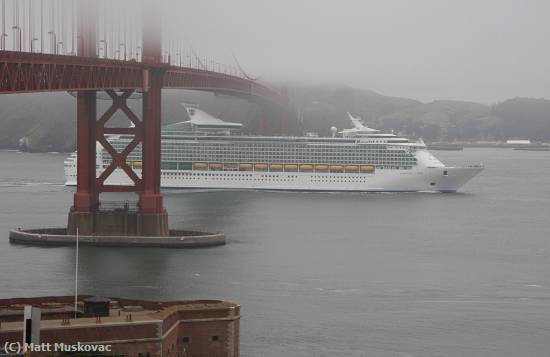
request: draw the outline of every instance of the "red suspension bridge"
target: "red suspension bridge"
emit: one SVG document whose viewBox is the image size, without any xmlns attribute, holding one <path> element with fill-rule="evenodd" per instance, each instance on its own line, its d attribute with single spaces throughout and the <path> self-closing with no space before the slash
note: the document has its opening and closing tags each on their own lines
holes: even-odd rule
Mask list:
<svg viewBox="0 0 550 357">
<path fill-rule="evenodd" d="M 285 132 L 285 98 L 281 93 L 252 79 L 240 70 L 240 66 L 231 67 L 197 55 L 193 49 L 185 56 L 181 42 L 162 34 L 160 5 L 157 1 L 143 0 L 138 7 L 134 1 L 60 0 L 1 0 L 0 71 L 0 94 L 65 91 L 77 92 L 77 188 L 69 215 L 68 231 L 73 234 L 78 228 L 82 234 L 102 234 L 99 194 L 103 192 L 134 192 L 139 195 L 138 210 L 133 228 L 124 228 L 125 233 L 152 236 L 164 236 L 169 234 L 167 216 L 160 190 L 161 109 L 161 92 L 162 88 L 206 91 L 243 97 L 277 110 L 280 121 L 280 132 Z M 96 141 L 113 157 L 110 166 L 98 176 L 96 172 Z M 121 152 L 117 152 L 105 138 L 110 134 L 133 134 L 133 141 Z M 143 166 L 140 176 L 126 162 L 126 158 L 141 142 Z M 110 174 L 121 168 L 134 183 L 127 186 L 113 186 L 105 183 Z M 106 125 L 116 111 L 122 111 L 133 124 L 131 128 L 115 128 Z M 107 111 L 97 116 L 97 91 L 105 91 L 113 102 Z M 142 93 L 141 119 L 127 106 L 127 99 L 135 92 Z"/>
</svg>

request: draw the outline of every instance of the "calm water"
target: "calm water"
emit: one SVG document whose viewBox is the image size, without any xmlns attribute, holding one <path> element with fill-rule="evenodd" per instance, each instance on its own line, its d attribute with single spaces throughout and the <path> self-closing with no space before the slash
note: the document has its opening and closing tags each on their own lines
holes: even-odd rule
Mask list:
<svg viewBox="0 0 550 357">
<path fill-rule="evenodd" d="M 172 226 L 225 231 L 230 243 L 223 247 L 199 250 L 127 249 L 81 248 L 81 289 L 83 293 L 157 299 L 225 298 L 242 305 L 242 356 L 549 356 L 550 349 L 550 153 L 489 149 L 467 149 L 462 152 L 435 152 L 446 163 L 483 162 L 487 168 L 458 194 L 358 194 L 238 192 L 212 192 L 174 193 L 165 195 Z M 63 185 L 62 162 L 65 155 L 0 152 L 0 230 L 4 237 L 0 242 L 0 297 L 7 297 L 73 293 L 74 249 L 13 246 L 8 243 L 8 229 L 19 226 L 64 226 L 72 194 Z"/>
</svg>

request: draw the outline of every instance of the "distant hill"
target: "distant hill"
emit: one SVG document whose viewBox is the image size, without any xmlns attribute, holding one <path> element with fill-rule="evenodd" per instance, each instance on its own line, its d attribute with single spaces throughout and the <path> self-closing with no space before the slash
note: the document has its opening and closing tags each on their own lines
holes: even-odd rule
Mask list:
<svg viewBox="0 0 550 357">
<path fill-rule="evenodd" d="M 345 87 L 331 88 L 313 87 L 296 87 L 290 91 L 300 128 L 305 131 L 315 131 L 324 136 L 330 135 L 330 127 L 335 126 L 340 129 L 349 127 L 350 123 L 346 113 L 350 112 L 356 116 L 360 116 L 369 123 L 374 123 L 377 119 L 386 115 L 423 104 L 413 99 L 386 96 L 370 91 Z"/>
<path fill-rule="evenodd" d="M 545 99 L 521 98 L 513 98 L 493 106 L 492 111 L 494 115 L 501 119 L 503 135 L 509 138 L 528 138 L 533 140 L 546 141 L 550 141 L 550 101 Z"/>
<path fill-rule="evenodd" d="M 550 100 L 542 99 L 520 98 L 511 99 L 492 106 L 473 102 L 442 100 L 424 103 L 410 99 L 386 96 L 370 91 L 348 88 L 299 88 L 295 97 L 299 119 L 304 130 L 315 131 L 325 136 L 330 134 L 330 126 L 335 126 L 340 129 L 350 125 L 346 115 L 347 111 L 360 116 L 371 126 L 386 131 L 392 130 L 412 138 L 422 138 L 428 141 L 469 141 L 484 140 L 497 141 L 512 138 L 524 138 L 536 141 L 550 141 Z"/>
<path fill-rule="evenodd" d="M 523 138 L 541 141 L 550 141 L 550 99 L 514 98 L 492 106 L 471 102 L 441 100 L 425 103 L 416 100 L 382 95 L 372 91 L 339 86 L 290 86 L 289 97 L 292 107 L 288 126 L 294 135 L 313 130 L 324 136 L 330 135 L 330 127 L 335 126 L 339 129 L 350 127 L 346 112 L 360 116 L 371 126 L 388 131 L 393 130 L 413 138 L 421 137 L 428 141 L 504 140 L 510 138 Z M 44 93 L 46 94 L 0 95 L 0 148 L 17 148 L 20 138 L 26 137 L 31 151 L 71 151 L 75 149 L 76 111 L 76 99 L 65 93 Z M 163 123 L 171 123 L 188 119 L 181 102 L 197 103 L 206 111 L 230 121 L 242 122 L 245 126 L 245 132 L 254 132 L 257 127 L 256 119 L 260 108 L 242 99 L 197 92 L 165 90 L 163 94 Z M 139 113 L 141 102 L 129 100 L 130 107 Z M 99 100 L 98 116 L 105 110 L 108 102 Z M 112 119 L 125 126 L 120 115 Z"/>
<path fill-rule="evenodd" d="M 384 130 L 392 128 L 411 137 L 421 137 L 428 141 L 445 140 L 449 141 L 462 140 L 487 139 L 494 140 L 499 138 L 498 132 L 499 119 L 495 118 L 489 106 L 477 103 L 446 100 L 442 100 L 414 106 L 380 117 L 377 121 Z"/>
<path fill-rule="evenodd" d="M 0 95 L 0 148 L 17 148 L 19 139 L 25 136 L 28 137 L 30 147 L 38 151 L 69 151 L 74 148 L 75 138 L 75 114 L 76 110 L 74 98 L 67 94 L 59 94 L 46 93 L 40 94 Z"/>
</svg>

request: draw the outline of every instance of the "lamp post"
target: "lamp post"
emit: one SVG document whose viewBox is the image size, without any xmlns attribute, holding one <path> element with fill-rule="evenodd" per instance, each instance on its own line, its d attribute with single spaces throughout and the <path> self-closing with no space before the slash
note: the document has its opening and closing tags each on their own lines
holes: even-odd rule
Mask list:
<svg viewBox="0 0 550 357">
<path fill-rule="evenodd" d="M 78 55 L 79 49 L 82 51 L 84 47 L 83 44 L 84 43 L 83 39 L 79 34 L 77 37 L 76 35 L 77 43 L 77 48 L 75 54 L 76 55 Z"/>
<path fill-rule="evenodd" d="M 103 43 L 104 57 L 105 58 L 109 57 L 108 56 L 108 52 L 107 41 L 104 39 L 103 39 L 98 42 Z"/>
<path fill-rule="evenodd" d="M 122 55 L 123 54 L 123 57 L 125 58 L 123 58 L 126 62 L 127 58 L 127 48 L 125 43 L 121 43 L 120 42 L 119 47 L 124 47 L 124 51 L 123 53 L 121 52 L 121 57 Z"/>
<path fill-rule="evenodd" d="M 31 41 L 30 45 L 30 49 L 31 53 L 34 53 L 35 48 L 34 46 L 34 42 L 39 40 L 37 39 L 39 38 L 33 38 Z"/>
<path fill-rule="evenodd" d="M 21 52 L 22 50 L 22 45 L 21 47 L 22 41 L 22 33 L 21 28 L 17 25 L 14 26 L 12 26 L 12 28 L 14 31 L 14 39 L 19 42 L 17 42 L 17 51 Z"/>
<path fill-rule="evenodd" d="M 63 41 L 59 41 L 57 44 L 58 48 L 59 46 L 61 47 L 61 51 L 56 51 L 56 54 L 60 54 L 63 55 L 65 51 L 64 49 L 64 45 Z"/>
<path fill-rule="evenodd" d="M 57 40 L 56 33 L 53 31 L 49 31 L 48 34 L 52 37 L 53 41 L 52 43 L 51 41 L 51 51 L 54 53 L 52 54 L 57 54 L 57 43 L 56 38 Z"/>
<path fill-rule="evenodd" d="M 1 36 L 1 40 L 0 38 L 1 44 L 1 49 L 4 50 L 5 50 L 5 45 L 6 37 L 9 36 L 5 33 L 2 33 Z"/>
<path fill-rule="evenodd" d="M 137 46 L 136 49 L 136 57 L 138 58 L 136 58 L 139 63 L 140 60 L 140 56 L 142 51 L 142 47 L 141 46 Z"/>
</svg>

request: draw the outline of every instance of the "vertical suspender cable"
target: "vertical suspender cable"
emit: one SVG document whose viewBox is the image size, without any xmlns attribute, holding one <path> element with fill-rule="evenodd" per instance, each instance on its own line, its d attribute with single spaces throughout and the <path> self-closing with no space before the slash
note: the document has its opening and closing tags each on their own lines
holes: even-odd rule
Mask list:
<svg viewBox="0 0 550 357">
<path fill-rule="evenodd" d="M 55 0 L 50 0 L 50 20 L 49 24 L 50 26 L 50 30 L 49 32 L 51 33 L 50 40 L 50 53 L 55 54 L 56 50 L 56 38 L 54 24 L 55 17 L 54 10 Z M 52 40 L 53 38 L 53 42 L 52 44 Z"/>
<path fill-rule="evenodd" d="M 35 48 L 34 47 L 34 25 L 33 27 L 34 22 L 32 0 L 29 0 L 28 12 L 29 34 L 29 43 L 30 51 L 34 53 Z"/>
<path fill-rule="evenodd" d="M 44 53 L 44 0 L 41 0 L 40 7 L 40 43 L 41 53 Z"/>
<path fill-rule="evenodd" d="M 65 54 L 66 39 L 65 26 L 65 17 L 66 13 L 65 9 L 64 2 L 63 0 L 60 0 L 60 10 L 59 8 L 60 14 L 60 32 L 61 32 L 60 36 L 61 38 L 59 42 L 61 43 L 61 53 L 59 54 Z"/>
<path fill-rule="evenodd" d="M 118 59 L 121 59 L 121 56 L 120 45 L 122 41 L 122 20 L 120 17 L 122 13 L 123 7 L 122 5 L 119 13 L 118 26 L 118 33 L 117 31 L 118 38 L 116 44 L 118 53 L 119 53 Z"/>
<path fill-rule="evenodd" d="M 124 47 L 124 54 L 123 56 L 124 60 L 127 60 L 127 40 L 128 22 L 128 15 L 123 17 L 123 39 L 121 42 L 122 42 Z"/>
<path fill-rule="evenodd" d="M 117 56 L 116 47 L 117 47 L 118 37 L 115 29 L 116 17 L 117 12 L 118 14 L 118 9 L 114 8 L 112 13 L 111 22 L 111 27 L 112 39 L 111 44 L 112 42 L 112 50 L 113 58 L 118 60 Z M 115 3 L 113 3 L 112 6 L 116 7 Z"/>
<path fill-rule="evenodd" d="M 134 31 L 133 20 L 134 16 L 133 12 L 128 18 L 128 29 L 129 35 L 128 39 L 129 53 L 129 59 L 132 60 L 134 51 L 133 50 L 133 41 Z"/>
<path fill-rule="evenodd" d="M 14 50 L 18 50 L 17 43 L 18 43 L 17 38 L 18 37 L 16 32 L 19 24 L 19 3 L 17 0 L 15 1 L 14 12 L 14 18 L 13 27 L 14 33 L 13 44 L 13 48 Z"/>
<path fill-rule="evenodd" d="M 103 38 L 105 42 L 104 41 L 105 51 L 105 57 L 109 57 L 109 54 L 113 55 L 112 54 L 111 50 L 110 52 L 109 50 L 111 43 L 108 30 L 109 28 L 109 11 L 107 11 L 107 3 L 104 1 L 102 2 L 103 6 L 102 8 L 103 12 L 104 37 Z"/>
<path fill-rule="evenodd" d="M 111 42 L 112 51 L 111 51 L 113 60 L 114 59 L 116 59 L 116 49 L 117 35 L 115 29 L 116 16 L 115 14 L 119 11 L 115 11 L 118 9 L 114 9 L 112 10 L 116 10 L 111 12 L 112 16 L 110 18 L 110 29 L 111 37 L 112 37 L 110 42 Z M 117 6 L 113 4 L 112 6 Z"/>
<path fill-rule="evenodd" d="M 6 37 L 5 28 L 6 27 L 5 24 L 6 19 L 5 16 L 5 0 L 2 0 L 2 32 L 0 42 L 2 51 L 3 50 L 5 50 L 5 35 Z"/>
<path fill-rule="evenodd" d="M 21 27 L 19 28 L 20 36 L 20 51 L 25 51 L 26 40 L 26 36 L 22 36 L 22 30 L 25 29 L 26 31 L 26 0 L 21 1 Z"/>
<path fill-rule="evenodd" d="M 76 18 L 74 1 L 69 2 L 71 3 L 71 53 L 74 55 L 76 55 L 75 44 L 75 24 Z"/>
</svg>

